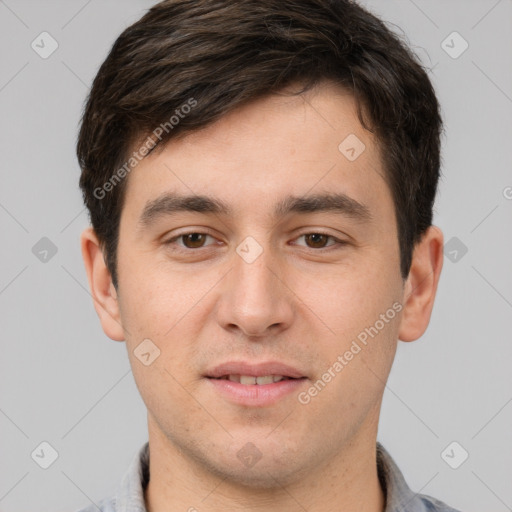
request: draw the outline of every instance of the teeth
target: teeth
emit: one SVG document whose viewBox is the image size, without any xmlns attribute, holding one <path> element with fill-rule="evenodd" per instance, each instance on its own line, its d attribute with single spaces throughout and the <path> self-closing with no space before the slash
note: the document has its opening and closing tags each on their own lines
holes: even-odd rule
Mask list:
<svg viewBox="0 0 512 512">
<path fill-rule="evenodd" d="M 244 385 L 252 385 L 256 384 L 257 379 L 256 377 L 248 376 L 240 376 L 240 383 Z"/>
<path fill-rule="evenodd" d="M 270 384 L 274 382 L 273 380 L 273 376 L 271 375 L 267 376 L 260 376 L 256 378 L 256 382 L 259 386 L 260 385 Z"/>
<path fill-rule="evenodd" d="M 262 385 L 271 384 L 285 379 L 285 377 L 280 375 L 272 375 L 253 377 L 255 376 L 233 375 L 228 375 L 227 378 L 229 381 L 241 383 L 243 385 Z"/>
</svg>

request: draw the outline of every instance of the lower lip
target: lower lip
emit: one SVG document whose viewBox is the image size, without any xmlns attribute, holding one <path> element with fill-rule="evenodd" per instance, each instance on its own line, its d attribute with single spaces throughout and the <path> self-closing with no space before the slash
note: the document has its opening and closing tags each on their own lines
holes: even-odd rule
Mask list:
<svg viewBox="0 0 512 512">
<path fill-rule="evenodd" d="M 245 385 L 225 379 L 220 379 L 208 378 L 207 380 L 211 383 L 218 392 L 229 400 L 240 405 L 258 407 L 268 406 L 274 404 L 286 396 L 298 391 L 305 384 L 306 378 L 296 379 L 289 379 L 269 384 L 259 385 Z"/>
</svg>

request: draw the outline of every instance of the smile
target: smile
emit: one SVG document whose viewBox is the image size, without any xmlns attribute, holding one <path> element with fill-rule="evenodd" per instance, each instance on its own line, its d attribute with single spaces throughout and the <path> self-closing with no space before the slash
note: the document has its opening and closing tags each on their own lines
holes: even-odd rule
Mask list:
<svg viewBox="0 0 512 512">
<path fill-rule="evenodd" d="M 245 385 L 266 385 L 281 381 L 290 378 L 282 375 L 276 375 L 256 376 L 244 375 L 230 374 L 219 378 L 221 379 L 228 380 L 232 382 L 236 382 Z"/>
</svg>

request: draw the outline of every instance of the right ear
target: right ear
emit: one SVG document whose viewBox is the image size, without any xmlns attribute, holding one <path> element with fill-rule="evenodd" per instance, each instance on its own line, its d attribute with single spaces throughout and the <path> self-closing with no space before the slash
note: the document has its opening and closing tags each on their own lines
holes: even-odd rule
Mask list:
<svg viewBox="0 0 512 512">
<path fill-rule="evenodd" d="M 93 228 L 90 227 L 85 229 L 81 235 L 81 249 L 92 297 L 94 300 L 94 306 L 100 320 L 103 330 L 108 337 L 116 341 L 125 341 L 124 331 L 121 322 L 117 292 L 113 284 L 111 275 L 106 265 L 99 241 Z"/>
</svg>

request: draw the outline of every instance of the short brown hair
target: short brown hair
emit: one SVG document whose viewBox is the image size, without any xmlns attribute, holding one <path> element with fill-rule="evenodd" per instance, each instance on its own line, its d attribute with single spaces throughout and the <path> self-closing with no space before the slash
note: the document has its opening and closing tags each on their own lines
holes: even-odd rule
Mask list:
<svg viewBox="0 0 512 512">
<path fill-rule="evenodd" d="M 124 178 L 129 170 L 126 166 L 135 143 L 165 123 L 193 98 L 197 104 L 159 137 L 158 143 L 163 145 L 173 137 L 204 127 L 245 103 L 281 90 L 290 83 L 300 83 L 305 91 L 324 80 L 331 80 L 352 93 L 356 99 L 361 124 L 377 135 L 381 147 L 386 176 L 394 200 L 403 278 L 409 273 L 414 245 L 432 223 L 432 212 L 440 170 L 440 138 L 442 122 L 435 92 L 426 72 L 408 46 L 379 19 L 354 1 L 346 0 L 166 0 L 156 5 L 118 37 L 95 78 L 84 111 L 77 146 L 77 155 L 82 170 L 80 184 L 93 227 L 100 241 L 113 282 L 117 287 L 116 254 L 125 179 L 113 182 L 113 178 Z"/>
</svg>

